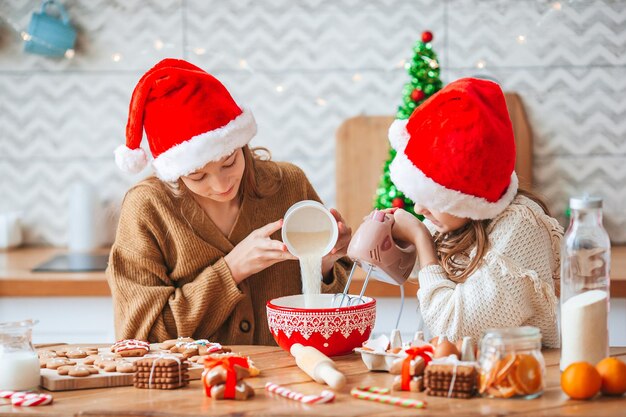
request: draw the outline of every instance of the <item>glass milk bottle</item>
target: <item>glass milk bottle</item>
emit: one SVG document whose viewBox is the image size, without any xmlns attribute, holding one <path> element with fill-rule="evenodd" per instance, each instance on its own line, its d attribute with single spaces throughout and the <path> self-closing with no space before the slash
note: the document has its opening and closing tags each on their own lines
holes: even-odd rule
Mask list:
<svg viewBox="0 0 626 417">
<path fill-rule="evenodd" d="M 571 212 L 570 223 L 563 239 L 561 258 L 561 351 L 560 369 L 564 370 L 572 362 L 585 361 L 594 365 L 609 355 L 608 338 L 608 321 L 610 286 L 609 274 L 610 268 L 610 241 L 602 222 L 602 199 L 595 197 L 570 198 L 570 208 Z"/>
<path fill-rule="evenodd" d="M 25 320 L 20 322 L 4 323 L 0 323 L 0 391 L 4 390 L 19 391 L 36 389 L 40 382 L 40 367 L 38 357 L 32 345 L 31 341 L 32 327 L 37 323 L 30 320 Z"/>
</svg>

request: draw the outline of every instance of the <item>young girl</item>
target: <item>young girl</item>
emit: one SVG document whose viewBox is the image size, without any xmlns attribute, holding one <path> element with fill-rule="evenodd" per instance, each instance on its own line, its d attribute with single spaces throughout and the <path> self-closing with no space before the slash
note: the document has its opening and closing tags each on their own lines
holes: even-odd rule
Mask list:
<svg viewBox="0 0 626 417">
<path fill-rule="evenodd" d="M 136 338 L 153 342 L 180 337 L 205 338 L 225 344 L 274 344 L 266 321 L 266 302 L 273 298 L 302 292 L 299 264 L 278 238 L 283 215 L 292 204 L 305 199 L 320 200 L 302 170 L 290 164 L 273 162 L 263 158 L 247 145 L 256 132 L 255 120 L 248 110 L 240 108 L 219 81 L 199 68 L 181 60 L 167 59 L 159 63 L 142 77 L 133 92 L 126 134 L 127 142 L 116 150 L 116 161 L 122 169 L 137 173 L 147 164 L 147 158 L 140 146 L 144 129 L 154 158 L 153 164 L 156 175 L 141 182 L 128 191 L 123 203 L 117 234 L 111 253 L 107 275 L 114 302 L 116 336 L 120 339 Z M 347 264 L 339 259 L 345 251 L 351 235 L 338 212 L 332 211 L 339 224 L 340 235 L 335 249 L 323 259 L 323 292 L 340 292 L 345 284 Z"/>
<path fill-rule="evenodd" d="M 395 210 L 393 232 L 397 238 L 412 242 L 417 246 L 420 267 L 418 299 L 422 316 L 432 335 L 446 335 L 452 342 L 468 335 L 478 340 L 485 329 L 530 325 L 541 329 L 544 346 L 559 347 L 556 313 L 562 228 L 548 213 L 545 204 L 531 194 L 519 189 L 515 171 L 515 145 L 512 128 L 502 91 L 495 82 L 468 78 L 451 83 L 417 108 L 408 121 L 396 120 L 389 129 L 389 139 L 398 153 L 390 167 L 391 179 L 397 187 L 415 202 L 415 212 L 426 217 L 423 223 L 403 210 Z"/>
</svg>

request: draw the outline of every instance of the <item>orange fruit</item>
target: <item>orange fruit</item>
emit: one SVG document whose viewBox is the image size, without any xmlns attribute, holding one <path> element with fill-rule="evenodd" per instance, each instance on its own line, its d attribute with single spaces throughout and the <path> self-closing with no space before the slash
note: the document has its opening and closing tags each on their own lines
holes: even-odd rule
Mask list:
<svg viewBox="0 0 626 417">
<path fill-rule="evenodd" d="M 522 395 L 522 396 L 527 394 L 517 381 L 515 381 L 514 372 L 511 372 L 507 377 L 507 386 L 514 388 L 516 395 Z M 503 384 L 499 386 L 501 387 L 505 384 Z"/>
<path fill-rule="evenodd" d="M 481 394 L 485 392 L 489 386 L 487 385 L 488 375 L 485 373 L 481 372 L 479 378 L 479 393 Z"/>
<path fill-rule="evenodd" d="M 512 374 L 512 379 L 516 382 L 518 387 L 527 394 L 533 394 L 539 391 L 542 386 L 542 371 L 540 363 L 534 356 L 527 354 L 518 354 L 517 368 Z"/>
<path fill-rule="evenodd" d="M 601 361 L 595 366 L 602 379 L 601 389 L 603 394 L 608 395 L 622 395 L 626 390 L 626 364 L 617 358 L 611 357 L 607 357 Z"/>
<path fill-rule="evenodd" d="M 495 378 L 493 382 L 495 384 L 499 384 L 506 378 L 508 373 L 510 372 L 512 367 L 515 365 L 517 357 L 515 354 L 507 354 L 504 358 L 499 361 L 497 365 Z"/>
<path fill-rule="evenodd" d="M 578 400 L 589 399 L 595 396 L 600 390 L 602 383 L 602 379 L 599 373 L 594 366 L 586 362 L 576 362 L 571 364 L 565 369 L 561 375 L 561 388 L 570 398 Z"/>
</svg>

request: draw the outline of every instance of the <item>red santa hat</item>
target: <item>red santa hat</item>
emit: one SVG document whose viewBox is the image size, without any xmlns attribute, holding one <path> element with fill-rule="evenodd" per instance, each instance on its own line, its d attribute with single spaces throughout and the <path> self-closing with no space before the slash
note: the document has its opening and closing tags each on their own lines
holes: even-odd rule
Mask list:
<svg viewBox="0 0 626 417">
<path fill-rule="evenodd" d="M 221 82 L 203 70 L 183 60 L 164 59 L 148 71 L 139 81 L 132 94 L 126 131 L 126 143 L 115 150 L 116 163 L 123 171 L 137 173 L 147 165 L 146 152 L 140 147 L 144 128 L 153 158 L 153 164 L 157 177 L 165 181 L 173 181 L 202 167 L 209 162 L 218 160 L 248 143 L 256 133 L 256 123 L 251 112 L 238 106 Z"/>
<path fill-rule="evenodd" d="M 464 78 L 451 83 L 431 97 L 416 109 L 408 120 L 395 120 L 389 130 L 389 139 L 397 154 L 390 166 L 390 176 L 395 186 L 416 203 L 429 209 L 476 220 L 494 218 L 508 206 L 517 193 L 518 181 L 515 171 L 515 144 L 512 127 L 502 90 L 495 82 L 480 79 Z"/>
</svg>

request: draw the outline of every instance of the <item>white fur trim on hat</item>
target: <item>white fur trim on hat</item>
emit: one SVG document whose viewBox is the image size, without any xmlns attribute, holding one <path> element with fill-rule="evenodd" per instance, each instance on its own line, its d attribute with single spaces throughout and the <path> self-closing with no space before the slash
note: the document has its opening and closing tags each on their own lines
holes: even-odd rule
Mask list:
<svg viewBox="0 0 626 417">
<path fill-rule="evenodd" d="M 408 119 L 396 119 L 390 126 L 388 130 L 388 137 L 392 147 L 398 152 L 401 152 L 405 149 L 410 137 L 407 131 L 406 126 L 408 122 Z"/>
<path fill-rule="evenodd" d="M 470 195 L 444 187 L 428 177 L 408 159 L 403 151 L 399 151 L 390 166 L 390 178 L 397 188 L 417 204 L 421 205 L 428 209 L 447 213 L 462 218 L 470 218 L 475 220 L 490 219 L 495 217 L 503 211 L 511 202 L 517 194 L 518 186 L 518 179 L 516 173 L 512 172 L 509 187 L 503 196 L 496 202 L 492 203 L 483 198 Z"/>
<path fill-rule="evenodd" d="M 180 177 L 191 173 L 212 161 L 216 161 L 249 143 L 256 133 L 256 122 L 251 112 L 244 108 L 242 113 L 223 127 L 196 136 L 169 149 L 158 156 L 153 162 L 154 169 L 157 177 L 164 181 L 175 181 Z"/>
<path fill-rule="evenodd" d="M 141 171 L 146 167 L 148 160 L 146 153 L 142 148 L 132 149 L 129 148 L 125 145 L 120 145 L 115 150 L 115 160 L 118 167 L 125 172 L 130 173 L 137 173 Z"/>
</svg>

